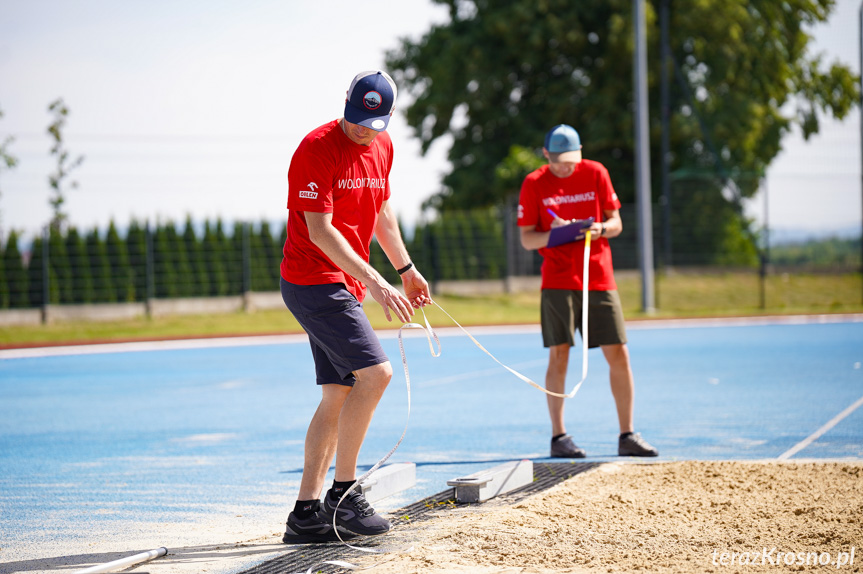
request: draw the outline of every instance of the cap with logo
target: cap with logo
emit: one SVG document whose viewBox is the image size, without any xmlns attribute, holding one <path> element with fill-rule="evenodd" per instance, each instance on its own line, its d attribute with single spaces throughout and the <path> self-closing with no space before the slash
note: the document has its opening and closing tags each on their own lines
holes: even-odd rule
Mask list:
<svg viewBox="0 0 863 574">
<path fill-rule="evenodd" d="M 570 126 L 565 124 L 560 124 L 551 129 L 546 135 L 544 147 L 550 155 L 553 162 L 580 162 L 582 157 L 580 137 L 576 130 Z"/>
<path fill-rule="evenodd" d="M 358 74 L 351 83 L 347 93 L 344 116 L 348 122 L 360 125 L 378 131 L 384 131 L 395 108 L 397 89 L 393 79 L 384 71 L 366 71 Z"/>
</svg>

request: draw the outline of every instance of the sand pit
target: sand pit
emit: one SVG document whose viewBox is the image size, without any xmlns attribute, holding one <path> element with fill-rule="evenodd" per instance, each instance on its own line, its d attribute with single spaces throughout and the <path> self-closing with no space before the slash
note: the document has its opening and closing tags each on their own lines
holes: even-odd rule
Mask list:
<svg viewBox="0 0 863 574">
<path fill-rule="evenodd" d="M 317 565 L 309 551 L 320 549 L 325 559 L 342 559 L 368 568 L 369 574 L 515 574 L 644 572 L 657 573 L 863 572 L 863 461 L 747 462 L 609 462 L 517 502 L 500 498 L 476 506 L 447 505 L 407 525 L 400 515 L 397 529 L 378 540 L 387 548 L 414 548 L 410 552 L 346 557 L 338 544 L 321 547 L 287 547 L 279 542 L 288 498 L 275 505 L 215 512 L 208 519 L 179 523 L 124 525 L 111 535 L 82 533 L 81 541 L 53 540 L 48 532 L 36 546 L 0 548 L 0 572 L 72 572 L 89 564 L 102 563 L 163 545 L 169 547 L 169 555 L 126 571 L 156 574 L 235 574 L 260 563 L 297 553 L 301 566 L 283 571 L 298 572 Z"/>
<path fill-rule="evenodd" d="M 690 461 L 652 464 L 606 464 L 508 507 L 488 503 L 482 506 L 461 507 L 393 534 L 393 544 L 412 543 L 413 551 L 392 556 L 364 558 L 358 563 L 368 565 L 387 560 L 365 572 L 377 574 L 440 573 L 521 574 L 557 572 L 634 572 L 669 573 L 813 571 L 863 572 L 863 462 L 704 462 Z"/>
</svg>

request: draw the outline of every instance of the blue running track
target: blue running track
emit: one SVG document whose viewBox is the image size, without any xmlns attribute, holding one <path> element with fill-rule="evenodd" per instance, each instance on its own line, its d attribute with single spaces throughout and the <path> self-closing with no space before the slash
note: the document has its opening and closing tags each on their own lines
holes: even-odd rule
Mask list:
<svg viewBox="0 0 863 574">
<path fill-rule="evenodd" d="M 49 356 L 27 356 L 30 352 L 0 351 L 0 538 L 4 544 L 26 544 L 49 524 L 52 536 L 82 539 L 124 520 L 191 520 L 231 501 L 244 500 L 267 506 L 273 500 L 294 500 L 301 471 L 305 430 L 319 400 L 309 349 L 303 337 L 245 339 L 236 345 L 215 341 L 155 345 L 156 350 L 136 350 L 136 346 L 93 347 L 85 354 L 64 354 L 66 350 L 48 350 Z M 629 342 L 636 382 L 636 429 L 660 450 L 660 460 L 703 459 L 774 459 L 807 442 L 791 459 L 863 459 L 863 408 L 852 408 L 863 396 L 863 318 L 856 316 L 814 322 L 810 319 L 763 320 L 754 324 L 727 322 L 630 323 Z M 417 486 L 378 504 L 381 510 L 393 509 L 446 489 L 446 481 L 513 459 L 541 460 L 548 456 L 550 433 L 545 396 L 498 366 L 458 330 L 441 330 L 442 357 L 431 358 L 426 340 L 415 332 L 405 340 L 412 382 L 412 408 L 406 438 L 391 460 L 417 463 Z M 616 459 L 617 423 L 604 360 L 599 349 L 589 353 L 589 377 L 567 408 L 568 430 L 593 460 Z M 361 466 L 370 467 L 397 442 L 407 419 L 407 397 L 397 340 L 390 332 L 383 339 L 396 376 L 377 411 L 361 455 Z M 542 385 L 547 355 L 536 328 L 477 328 L 475 335 L 500 360 Z M 570 363 L 570 387 L 581 375 L 581 350 L 574 349 Z"/>
</svg>

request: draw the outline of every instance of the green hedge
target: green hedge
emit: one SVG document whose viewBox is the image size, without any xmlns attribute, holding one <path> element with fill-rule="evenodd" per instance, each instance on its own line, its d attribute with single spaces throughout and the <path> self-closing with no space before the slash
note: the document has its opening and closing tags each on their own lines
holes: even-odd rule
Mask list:
<svg viewBox="0 0 863 574">
<path fill-rule="evenodd" d="M 95 228 L 83 233 L 73 226 L 61 232 L 53 229 L 46 236 L 33 238 L 29 251 L 22 250 L 20 233 L 10 232 L 0 251 L 0 308 L 38 307 L 44 304 L 75 304 L 143 301 L 150 297 L 199 297 L 240 294 L 245 291 L 278 291 L 279 270 L 284 234 L 274 236 L 269 222 L 254 224 L 236 223 L 228 236 L 221 220 L 205 222 L 202 232 L 197 232 L 192 221 L 188 218 L 181 230 L 172 221 L 151 227 L 133 220 L 123 238 L 113 221 L 104 233 Z"/>
</svg>

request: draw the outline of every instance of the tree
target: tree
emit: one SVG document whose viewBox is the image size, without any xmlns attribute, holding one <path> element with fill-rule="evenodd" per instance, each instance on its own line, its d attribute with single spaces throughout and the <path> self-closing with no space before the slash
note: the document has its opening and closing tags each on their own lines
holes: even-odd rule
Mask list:
<svg viewBox="0 0 863 574">
<path fill-rule="evenodd" d="M 18 244 L 19 234 L 13 230 L 8 237 L 0 266 L 3 271 L 0 276 L 5 275 L 5 283 L 8 289 L 6 302 L 0 301 L 3 305 L 13 308 L 28 307 L 28 279 Z"/>
<path fill-rule="evenodd" d="M 9 148 L 14 141 L 14 137 L 8 135 L 0 144 L 0 172 L 13 169 L 17 166 L 18 159 L 9 153 Z M 0 109 L 0 120 L 4 116 L 2 109 Z M 2 188 L 0 188 L 0 197 L 2 197 Z M 2 231 L 2 227 L 0 227 L 0 231 Z"/>
<path fill-rule="evenodd" d="M 169 249 L 168 256 L 171 261 L 176 283 L 176 296 L 183 297 L 188 297 L 196 295 L 195 290 L 195 282 L 188 256 L 186 249 L 186 243 L 182 236 L 178 233 L 175 225 L 173 221 L 169 221 L 164 227 L 167 242 Z"/>
<path fill-rule="evenodd" d="M 209 294 L 208 289 L 209 283 L 206 262 L 204 259 L 201 245 L 197 238 L 191 216 L 187 215 L 184 228 L 183 238 L 192 273 L 190 278 L 193 296 L 205 296 Z"/>
<path fill-rule="evenodd" d="M 27 274 L 29 290 L 29 307 L 40 307 L 48 303 L 44 297 L 44 251 L 43 238 L 37 235 L 34 239 L 31 250 L 30 257 L 27 269 Z"/>
<path fill-rule="evenodd" d="M 518 191 L 518 176 L 500 182 L 493 177 L 511 156 L 511 145 L 524 146 L 537 154 L 550 126 L 567 122 L 580 131 L 586 156 L 607 166 L 622 203 L 634 203 L 632 61 L 633 37 L 631 0 L 513 0 L 505 3 L 488 0 L 433 0 L 450 8 L 450 22 L 435 25 L 418 40 L 402 39 L 398 48 L 387 53 L 386 62 L 408 104 L 405 115 L 426 152 L 436 139 L 451 135 L 451 172 L 443 178 L 441 191 L 427 203 L 444 211 L 498 204 Z M 675 74 L 670 113 L 672 170 L 684 168 L 706 169 L 717 175 L 713 191 L 734 190 L 732 217 L 739 217 L 739 199 L 754 195 L 758 186 L 729 180 L 733 171 L 762 174 L 781 149 L 781 139 L 796 123 L 807 137 L 817 131 L 820 112 L 842 119 L 856 103 L 859 95 L 855 76 L 845 64 L 826 65 L 820 56 L 806 52 L 810 39 L 805 27 L 826 20 L 833 6 L 833 0 L 707 0 L 672 3 L 670 28 Z M 659 56 L 656 12 L 648 7 L 649 77 L 654 198 L 660 191 Z M 715 229 L 724 229 L 728 221 L 718 220 Z"/>
<path fill-rule="evenodd" d="M 57 227 L 49 227 L 49 239 L 48 244 L 49 258 L 49 277 L 50 295 L 49 304 L 65 304 L 74 303 L 71 285 L 72 277 L 71 266 L 66 248 L 63 232 Z"/>
<path fill-rule="evenodd" d="M 283 244 L 280 244 L 278 239 L 274 237 L 270 228 L 269 222 L 262 220 L 260 224 L 259 233 L 260 243 L 265 254 L 266 276 L 266 283 L 262 286 L 260 290 L 265 291 L 273 291 L 279 289 L 280 266 L 282 255 L 282 250 Z"/>
<path fill-rule="evenodd" d="M 132 281 L 134 292 L 134 300 L 143 301 L 148 297 L 147 284 L 147 243 L 146 226 L 142 226 L 138 221 L 133 219 L 130 223 L 125 242 L 132 274 Z"/>
<path fill-rule="evenodd" d="M 223 255 L 225 262 L 226 276 L 228 284 L 228 294 L 232 295 L 241 294 L 243 290 L 244 276 L 245 273 L 243 255 L 244 229 L 244 224 L 240 222 L 234 222 L 232 229 L 232 235 L 228 238 L 222 230 L 222 221 L 218 218 L 217 223 L 216 232 L 223 247 Z"/>
<path fill-rule="evenodd" d="M 750 222 L 740 225 L 740 217 L 734 204 L 726 200 L 717 190 L 720 181 L 715 174 L 696 171 L 677 170 L 671 189 L 671 202 L 675 208 L 671 217 L 671 225 L 674 230 L 674 260 L 677 265 L 692 266 L 716 264 L 740 266 L 755 266 L 758 262 L 758 255 L 753 237 L 748 231 Z M 736 181 L 746 184 L 751 182 L 748 178 L 737 177 Z"/>
<path fill-rule="evenodd" d="M 63 133 L 69 113 L 69 109 L 61 98 L 51 103 L 48 109 L 53 115 L 53 121 L 49 126 L 47 130 L 54 142 L 51 149 L 51 155 L 55 157 L 56 163 L 56 171 L 49 175 L 49 184 L 53 192 L 49 200 L 53 213 L 51 223 L 52 227 L 59 230 L 65 223 L 68 218 L 67 214 L 63 212 L 67 182 L 73 170 L 79 167 L 84 160 L 83 155 L 71 160 L 69 153 L 64 144 Z M 68 182 L 68 188 L 77 188 L 78 184 L 75 180 Z"/>
<path fill-rule="evenodd" d="M 251 269 L 251 280 L 250 291 L 270 291 L 275 289 L 271 276 L 270 262 L 268 250 L 271 246 L 272 242 L 272 238 L 269 234 L 268 228 L 264 229 L 266 222 L 262 222 L 261 227 L 257 232 L 252 229 L 250 223 L 249 236 L 249 254 Z"/>
<path fill-rule="evenodd" d="M 6 266 L 4 261 L 5 257 L 5 250 L 2 257 L 0 257 L 0 309 L 9 307 L 9 287 L 6 272 Z"/>
<path fill-rule="evenodd" d="M 115 295 L 115 300 L 119 302 L 131 302 L 135 300 L 134 278 L 126 245 L 120 237 L 113 220 L 111 219 L 106 237 L 105 244 L 111 271 L 111 279 Z"/>
<path fill-rule="evenodd" d="M 153 251 L 155 286 L 155 294 L 157 298 L 173 298 L 178 296 L 179 292 L 177 282 L 177 277 L 172 254 L 172 242 L 169 237 L 168 231 L 164 225 L 157 225 L 153 240 Z"/>
<path fill-rule="evenodd" d="M 222 243 L 224 237 L 221 227 L 221 220 L 214 229 L 208 220 L 205 224 L 203 244 L 203 255 L 207 265 L 209 277 L 208 291 L 205 293 L 212 296 L 222 296 L 228 294 L 228 285 L 223 256 L 224 249 Z"/>
<path fill-rule="evenodd" d="M 71 301 L 85 304 L 94 302 L 94 287 L 89 258 L 84 240 L 73 225 L 66 232 L 65 243 L 70 265 L 71 285 L 70 284 Z"/>
<path fill-rule="evenodd" d="M 100 302 L 116 302 L 116 296 L 112 280 L 112 271 L 105 243 L 101 240 L 98 228 L 94 227 L 87 235 L 85 241 L 87 257 L 88 257 L 91 275 L 93 280 L 93 287 L 95 295 L 95 301 Z"/>
</svg>

